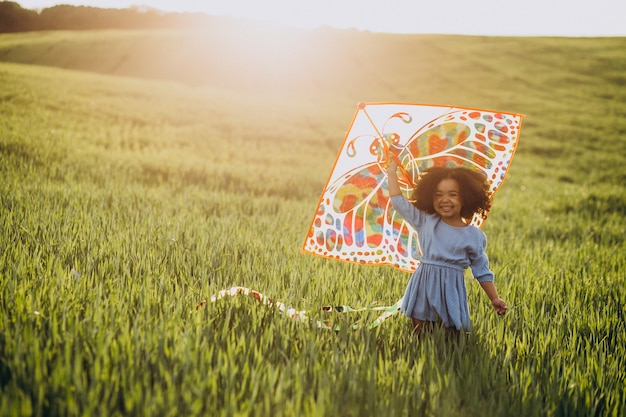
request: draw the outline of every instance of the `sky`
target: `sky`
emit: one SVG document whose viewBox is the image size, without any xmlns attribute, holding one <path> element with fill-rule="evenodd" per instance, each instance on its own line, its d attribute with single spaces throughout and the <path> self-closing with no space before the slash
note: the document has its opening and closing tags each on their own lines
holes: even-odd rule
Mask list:
<svg viewBox="0 0 626 417">
<path fill-rule="evenodd" d="M 353 29 L 392 33 L 485 35 L 492 36 L 564 36 L 569 37 L 626 36 L 626 0 L 448 0 L 444 1 L 438 0 L 77 0 L 13 0 L 26 9 L 39 9 L 60 4 L 81 5 L 108 8 L 125 8 L 133 6 L 146 6 L 168 12 L 201 12 L 213 15 L 225 15 L 284 24 L 302 28 L 329 26 L 342 29 Z"/>
</svg>

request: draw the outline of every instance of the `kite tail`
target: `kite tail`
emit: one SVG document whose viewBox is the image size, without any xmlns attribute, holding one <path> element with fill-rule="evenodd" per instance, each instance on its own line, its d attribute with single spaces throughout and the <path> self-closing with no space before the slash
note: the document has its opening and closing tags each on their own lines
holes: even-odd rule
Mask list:
<svg viewBox="0 0 626 417">
<path fill-rule="evenodd" d="M 292 308 L 279 301 L 274 300 L 257 291 L 245 287 L 235 286 L 220 291 L 214 294 L 210 298 L 210 302 L 214 303 L 223 298 L 230 296 L 249 296 L 264 305 L 276 307 L 280 313 L 293 320 L 304 322 L 310 321 L 307 315 L 306 311 Z M 335 312 L 344 313 L 364 311 L 382 311 L 382 314 L 365 328 L 372 329 L 377 327 L 389 318 L 399 312 L 402 298 L 398 302 L 391 306 L 385 306 L 373 307 L 373 304 L 367 307 L 355 308 L 343 305 L 339 306 L 324 306 L 320 309 L 325 312 Z M 314 323 L 316 328 L 327 329 L 339 331 L 341 326 L 332 324 L 328 322 L 316 320 Z M 196 311 L 200 310 L 208 304 L 208 300 L 204 300 L 196 306 Z M 358 330 L 364 327 L 356 323 L 349 327 L 353 330 Z"/>
</svg>

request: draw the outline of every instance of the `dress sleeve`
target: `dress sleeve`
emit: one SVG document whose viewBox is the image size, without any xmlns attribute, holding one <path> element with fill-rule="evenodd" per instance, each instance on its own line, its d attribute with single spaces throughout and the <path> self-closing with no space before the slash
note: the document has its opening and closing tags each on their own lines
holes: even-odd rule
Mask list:
<svg viewBox="0 0 626 417">
<path fill-rule="evenodd" d="M 489 261 L 485 252 L 486 246 L 486 238 L 483 232 L 478 229 L 477 228 L 479 237 L 475 248 L 470 255 L 470 267 L 474 278 L 481 282 L 494 282 L 494 274 L 489 268 Z"/>
<path fill-rule="evenodd" d="M 391 201 L 393 208 L 401 214 L 403 218 L 415 228 L 419 228 L 424 221 L 425 213 L 416 208 L 414 205 L 409 202 L 407 198 L 402 195 L 399 195 L 391 197 Z"/>
</svg>

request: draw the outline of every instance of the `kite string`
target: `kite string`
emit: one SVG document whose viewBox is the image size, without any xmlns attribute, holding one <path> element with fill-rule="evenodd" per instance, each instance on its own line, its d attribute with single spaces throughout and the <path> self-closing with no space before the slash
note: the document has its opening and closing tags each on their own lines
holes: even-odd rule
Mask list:
<svg viewBox="0 0 626 417">
<path fill-rule="evenodd" d="M 283 314 L 287 317 L 298 321 L 305 322 L 309 320 L 306 311 L 292 308 L 279 301 L 276 301 L 257 291 L 245 287 L 235 286 L 220 291 L 212 295 L 210 298 L 211 303 L 215 303 L 219 300 L 228 296 L 249 296 L 264 305 L 270 306 L 274 306 Z M 320 309 L 325 312 L 337 312 L 342 313 L 366 311 L 382 311 L 382 314 L 367 327 L 371 329 L 377 327 L 384 321 L 399 312 L 402 298 L 398 302 L 390 306 L 386 306 L 372 307 L 372 306 L 356 308 L 344 305 L 336 306 L 324 306 Z M 337 331 L 341 328 L 337 325 L 333 325 L 327 322 L 317 320 L 314 323 L 317 328 L 330 329 Z M 200 310 L 208 304 L 206 298 L 196 306 L 196 311 Z M 350 326 L 352 330 L 357 330 L 362 327 L 356 323 Z"/>
<path fill-rule="evenodd" d="M 413 182 L 407 170 L 406 170 L 395 152 L 391 152 L 389 149 L 389 144 L 385 140 L 384 136 L 381 131 L 380 131 L 367 111 L 365 104 L 361 104 L 359 107 L 363 112 L 376 132 L 378 138 L 384 146 L 383 146 L 385 155 L 384 156 L 383 167 L 385 170 L 388 169 L 390 160 L 392 158 L 394 159 L 400 171 L 399 179 L 407 184 L 409 188 L 413 188 L 414 186 Z"/>
</svg>

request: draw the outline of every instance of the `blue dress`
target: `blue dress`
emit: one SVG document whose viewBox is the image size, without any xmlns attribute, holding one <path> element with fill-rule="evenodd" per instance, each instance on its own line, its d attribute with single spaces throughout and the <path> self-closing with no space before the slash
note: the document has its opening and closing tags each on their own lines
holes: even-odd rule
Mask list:
<svg viewBox="0 0 626 417">
<path fill-rule="evenodd" d="M 431 215 L 418 209 L 403 196 L 395 196 L 390 199 L 394 208 L 418 231 L 418 238 L 422 253 L 420 264 L 411 276 L 402 301 L 401 310 L 405 315 L 423 321 L 442 321 L 444 326 L 470 331 L 471 327 L 464 275 L 464 270 L 469 267 L 474 277 L 480 282 L 487 282 L 495 280 L 485 253 L 486 238 L 483 232 L 475 226 L 457 227 L 451 226 L 444 222 L 438 214 Z"/>
</svg>

